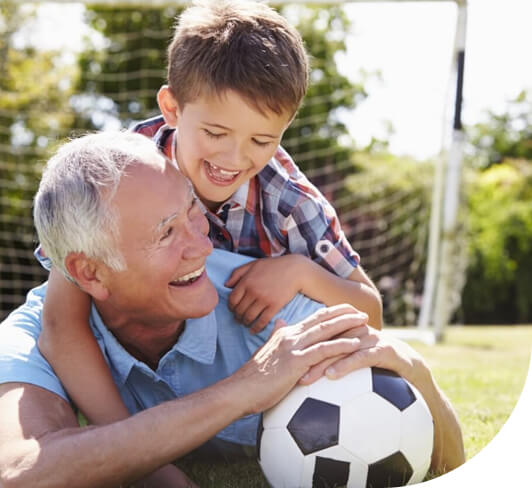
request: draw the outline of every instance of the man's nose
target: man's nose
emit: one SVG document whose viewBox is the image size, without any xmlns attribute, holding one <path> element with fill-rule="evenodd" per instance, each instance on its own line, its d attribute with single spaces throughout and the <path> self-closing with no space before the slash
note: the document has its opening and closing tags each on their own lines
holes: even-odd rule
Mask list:
<svg viewBox="0 0 532 488">
<path fill-rule="evenodd" d="M 184 253 L 184 257 L 187 259 L 193 259 L 208 256 L 212 251 L 213 245 L 208 236 L 209 225 L 205 216 L 201 215 L 201 217 L 189 222 L 187 235 L 186 247 Z"/>
</svg>

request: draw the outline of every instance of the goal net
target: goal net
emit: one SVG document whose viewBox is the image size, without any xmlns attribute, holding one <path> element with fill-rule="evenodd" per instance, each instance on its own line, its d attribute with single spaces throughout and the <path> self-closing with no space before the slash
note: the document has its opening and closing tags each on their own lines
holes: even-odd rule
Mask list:
<svg viewBox="0 0 532 488">
<path fill-rule="evenodd" d="M 89 130 L 117 129 L 157 114 L 155 95 L 159 86 L 165 82 L 166 49 L 174 21 L 182 6 L 179 2 L 100 1 L 96 2 L 43 2 L 6 0 L 0 8 L 0 320 L 22 302 L 28 290 L 46 279 L 47 273 L 34 261 L 33 250 L 37 243 L 32 220 L 32 201 L 44 163 L 50 154 L 64 139 Z M 296 162 L 334 205 L 340 217 L 346 236 L 361 256 L 363 266 L 383 295 L 385 322 L 390 325 L 416 325 L 423 300 L 434 178 L 434 161 L 422 162 L 391 156 L 377 149 L 383 141 L 372 140 L 372 150 L 364 149 L 349 130 L 345 113 L 356 109 L 366 97 L 364 85 L 370 75 L 361 73 L 358 79 L 349 78 L 339 65 L 337 55 L 345 46 L 345 38 L 352 30 L 352 24 L 341 3 L 322 6 L 295 1 L 278 4 L 279 9 L 302 33 L 312 57 L 311 85 L 303 107 L 282 142 Z M 457 280 L 464 276 L 460 245 L 454 254 Z M 451 309 L 457 308 L 459 296 L 455 296 Z"/>
</svg>

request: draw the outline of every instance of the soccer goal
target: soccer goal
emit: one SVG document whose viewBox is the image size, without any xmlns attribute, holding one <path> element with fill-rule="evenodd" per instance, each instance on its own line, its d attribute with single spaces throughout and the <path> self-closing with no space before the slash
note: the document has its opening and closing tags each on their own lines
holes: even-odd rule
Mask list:
<svg viewBox="0 0 532 488">
<path fill-rule="evenodd" d="M 458 308 L 465 272 L 464 235 L 458 216 L 463 137 L 460 116 L 465 43 L 466 1 L 447 1 L 457 6 L 455 42 L 449 49 L 452 59 L 448 98 L 443 103 L 442 153 L 431 161 L 417 162 L 407 158 L 395 158 L 375 148 L 362 150 L 341 115 L 358 107 L 365 98 L 363 73 L 359 79 L 349 79 L 338 65 L 334 50 L 343 50 L 345 37 L 353 34 L 344 9 L 349 2 L 320 2 L 292 0 L 271 2 L 301 31 L 312 57 L 311 85 L 305 103 L 282 142 L 298 164 L 338 210 L 346 236 L 362 257 L 363 266 L 382 292 L 386 325 L 401 326 L 394 329 L 429 342 L 442 337 L 445 326 Z M 155 93 L 165 79 L 166 48 L 175 17 L 188 2 L 123 0 L 66 1 L 3 0 L 0 9 L 0 320 L 23 301 L 27 291 L 47 277 L 31 255 L 37 240 L 31 219 L 32 201 L 43 165 L 51 152 L 62 140 L 86 131 L 123 127 L 156 114 Z M 377 2 L 386 16 L 387 2 Z M 422 76 L 412 72 L 412 83 Z M 415 19 L 405 28 L 415 29 Z M 427 3 L 447 0 L 423 0 Z"/>
</svg>

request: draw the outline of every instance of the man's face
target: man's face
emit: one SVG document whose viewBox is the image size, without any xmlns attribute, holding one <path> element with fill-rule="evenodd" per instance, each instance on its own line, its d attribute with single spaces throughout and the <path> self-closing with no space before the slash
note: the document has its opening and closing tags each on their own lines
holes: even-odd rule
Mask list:
<svg viewBox="0 0 532 488">
<path fill-rule="evenodd" d="M 191 181 L 199 198 L 212 210 L 228 199 L 240 186 L 263 169 L 274 153 L 291 118 L 289 114 L 278 115 L 272 112 L 261 113 L 235 92 L 229 91 L 218 97 L 201 97 L 185 105 L 182 111 L 177 111 L 177 125 L 178 129 L 176 155 L 180 169 Z"/>
<path fill-rule="evenodd" d="M 110 296 L 106 304 L 123 319 L 148 323 L 155 326 L 179 320 L 204 316 L 214 309 L 218 299 L 217 294 L 205 271 L 205 260 L 212 250 L 212 245 L 208 237 L 208 222 L 195 201 L 189 184 L 174 166 L 167 162 L 160 168 L 138 164 L 129 169 L 122 179 L 112 202 L 119 214 L 119 246 L 128 268 L 121 272 L 109 272 L 107 286 Z"/>
</svg>

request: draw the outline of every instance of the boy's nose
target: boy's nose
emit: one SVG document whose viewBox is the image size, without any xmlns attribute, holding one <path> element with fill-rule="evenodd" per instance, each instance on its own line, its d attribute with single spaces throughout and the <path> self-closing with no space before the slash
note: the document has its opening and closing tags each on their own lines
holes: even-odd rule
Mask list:
<svg viewBox="0 0 532 488">
<path fill-rule="evenodd" d="M 239 143 L 235 141 L 232 145 L 227 156 L 227 163 L 236 169 L 240 169 L 247 166 L 248 159 L 246 153 L 246 149 L 245 144 Z"/>
</svg>

